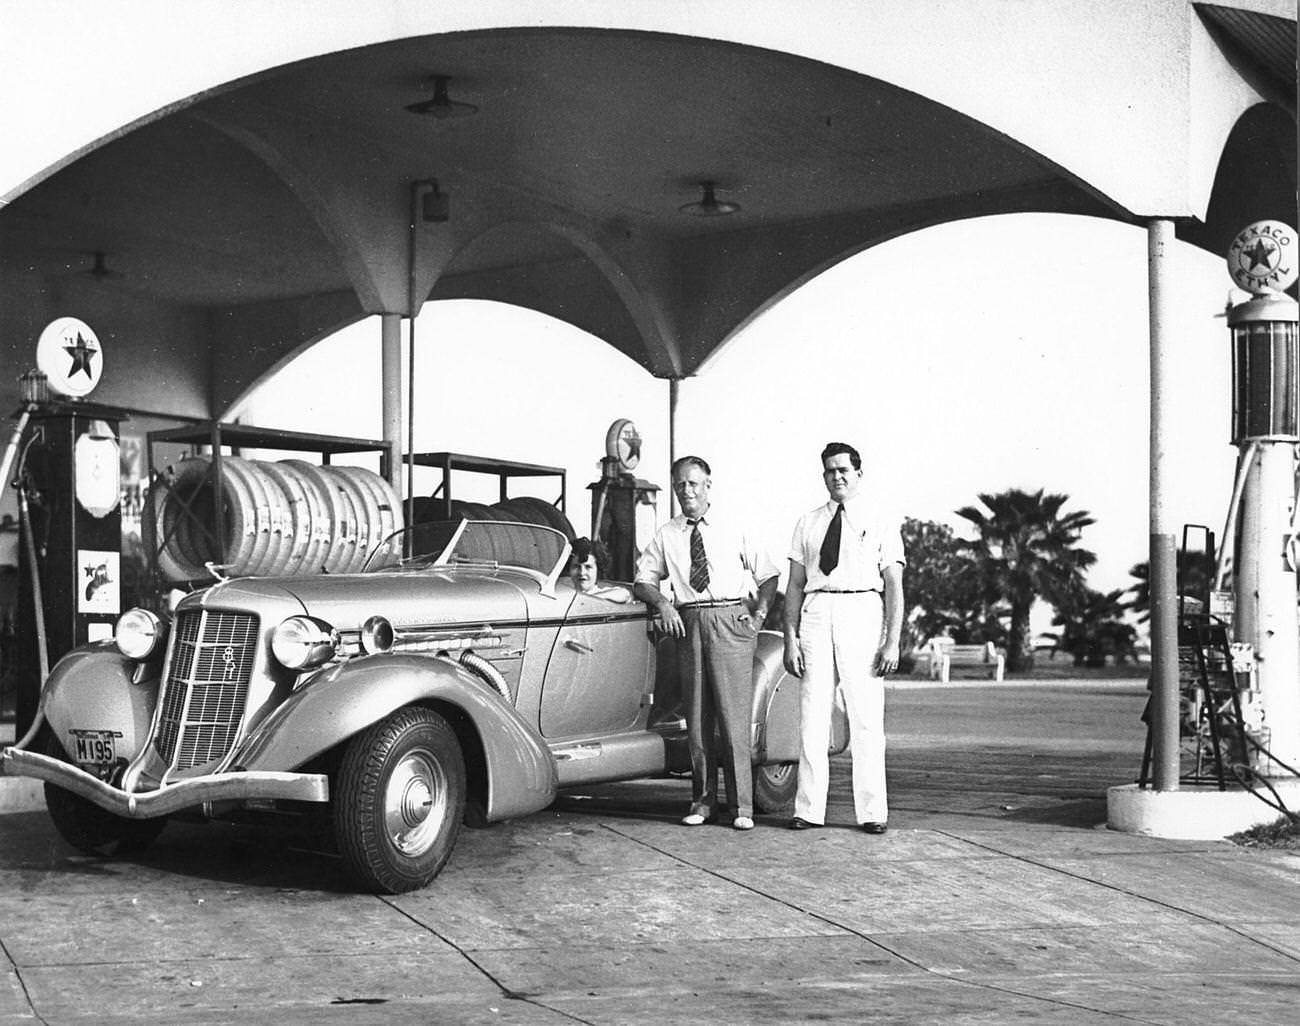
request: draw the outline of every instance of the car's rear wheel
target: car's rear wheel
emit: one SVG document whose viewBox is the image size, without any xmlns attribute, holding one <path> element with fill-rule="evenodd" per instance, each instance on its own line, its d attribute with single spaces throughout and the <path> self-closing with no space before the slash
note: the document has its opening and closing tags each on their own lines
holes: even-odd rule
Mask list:
<svg viewBox="0 0 1300 1026">
<path fill-rule="evenodd" d="M 44 790 L 46 805 L 57 832 L 73 847 L 86 854 L 108 857 L 133 854 L 144 850 L 156 839 L 166 825 L 166 817 L 137 820 L 118 816 L 52 783 L 45 783 Z M 71 762 L 62 746 L 52 734 L 46 734 L 43 746 L 45 754 L 65 762 Z"/>
<path fill-rule="evenodd" d="M 426 885 L 442 870 L 455 845 L 466 802 L 466 773 L 462 752 L 454 731 L 438 713 L 418 706 L 399 710 L 354 738 L 347 746 L 336 777 L 334 817 L 338 847 L 348 874 L 365 889 L 391 893 L 410 891 Z"/>
<path fill-rule="evenodd" d="M 777 812 L 789 806 L 796 794 L 798 781 L 798 762 L 785 762 L 754 767 L 753 796 L 756 810 L 763 813 Z"/>
</svg>

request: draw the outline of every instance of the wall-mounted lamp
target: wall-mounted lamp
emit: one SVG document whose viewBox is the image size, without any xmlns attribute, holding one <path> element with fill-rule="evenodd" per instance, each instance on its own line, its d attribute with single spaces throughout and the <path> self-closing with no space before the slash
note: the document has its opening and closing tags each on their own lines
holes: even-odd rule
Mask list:
<svg viewBox="0 0 1300 1026">
<path fill-rule="evenodd" d="M 429 184 L 430 188 L 422 194 L 422 218 L 424 222 L 435 223 L 441 223 L 449 221 L 450 204 L 449 195 L 441 191 L 436 180 L 431 180 Z"/>
<path fill-rule="evenodd" d="M 732 214 L 742 209 L 738 203 L 727 201 L 719 201 L 715 194 L 715 183 L 711 181 L 701 182 L 702 196 L 700 200 L 679 207 L 680 212 L 696 216 L 718 216 Z"/>
<path fill-rule="evenodd" d="M 442 120 L 467 117 L 477 112 L 479 108 L 475 105 L 450 98 L 448 88 L 451 76 L 441 75 L 433 75 L 430 80 L 433 86 L 433 94 L 432 99 L 404 106 L 406 110 L 415 114 Z"/>
</svg>

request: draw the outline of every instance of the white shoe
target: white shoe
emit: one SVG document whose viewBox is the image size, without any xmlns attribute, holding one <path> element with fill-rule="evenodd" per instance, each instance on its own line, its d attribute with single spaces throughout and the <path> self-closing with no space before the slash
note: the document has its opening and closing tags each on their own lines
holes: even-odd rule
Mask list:
<svg viewBox="0 0 1300 1026">
<path fill-rule="evenodd" d="M 752 830 L 755 826 L 753 818 L 741 816 L 734 819 L 732 825 L 734 829 L 741 830 Z"/>
<path fill-rule="evenodd" d="M 697 813 L 691 813 L 681 819 L 681 824 L 692 827 L 702 825 L 706 823 L 707 819 L 703 814 Z"/>
</svg>

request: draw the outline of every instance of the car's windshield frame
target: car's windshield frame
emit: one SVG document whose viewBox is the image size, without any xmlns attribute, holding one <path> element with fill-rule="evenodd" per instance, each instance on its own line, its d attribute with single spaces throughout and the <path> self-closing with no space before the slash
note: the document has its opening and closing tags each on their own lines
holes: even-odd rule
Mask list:
<svg viewBox="0 0 1300 1026">
<path fill-rule="evenodd" d="M 569 540 L 563 533 L 549 526 L 510 521 L 486 521 L 463 518 L 456 526 L 449 540 L 436 555 L 427 553 L 410 556 L 397 556 L 396 561 L 368 566 L 365 572 L 404 572 L 435 568 L 446 569 L 469 567 L 484 569 L 505 569 L 526 574 L 538 582 L 543 594 L 554 597 L 556 593 L 556 584 L 568 564 L 571 548 Z M 520 530 L 544 540 L 549 537 L 547 545 L 537 545 L 532 548 L 539 556 L 552 544 L 557 554 L 554 560 L 544 559 L 531 564 L 517 559 L 505 560 L 474 555 L 464 551 L 471 546 L 481 547 L 484 538 L 495 534 L 503 537 L 501 546 L 487 545 L 489 549 L 499 549 L 517 555 L 524 550 L 517 544 L 508 544 L 507 540 L 518 542 Z M 372 562 L 383 552 L 400 554 L 406 551 L 406 541 L 410 533 L 421 529 L 430 530 L 442 525 L 414 524 L 391 535 L 372 557 Z"/>
</svg>

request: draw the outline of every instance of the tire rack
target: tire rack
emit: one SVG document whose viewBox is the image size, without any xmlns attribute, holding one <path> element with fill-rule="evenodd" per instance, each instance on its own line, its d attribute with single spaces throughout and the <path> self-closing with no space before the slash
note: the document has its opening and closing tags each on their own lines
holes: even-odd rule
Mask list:
<svg viewBox="0 0 1300 1026">
<path fill-rule="evenodd" d="M 151 489 L 157 476 L 155 449 L 159 443 L 211 447 L 211 462 L 208 474 L 212 485 L 213 507 L 211 521 L 206 523 L 192 511 L 188 511 L 191 520 L 223 555 L 223 562 L 228 560 L 227 540 L 223 495 L 222 446 L 229 446 L 233 456 L 245 448 L 316 453 L 320 455 L 322 465 L 329 466 L 331 456 L 349 453 L 376 452 L 380 454 L 380 476 L 387 478 L 393 459 L 393 445 L 387 441 L 305 433 L 212 421 L 148 433 L 148 478 Z M 153 580 L 159 581 L 158 560 L 170 537 L 153 536 L 147 547 L 148 567 Z"/>
</svg>

